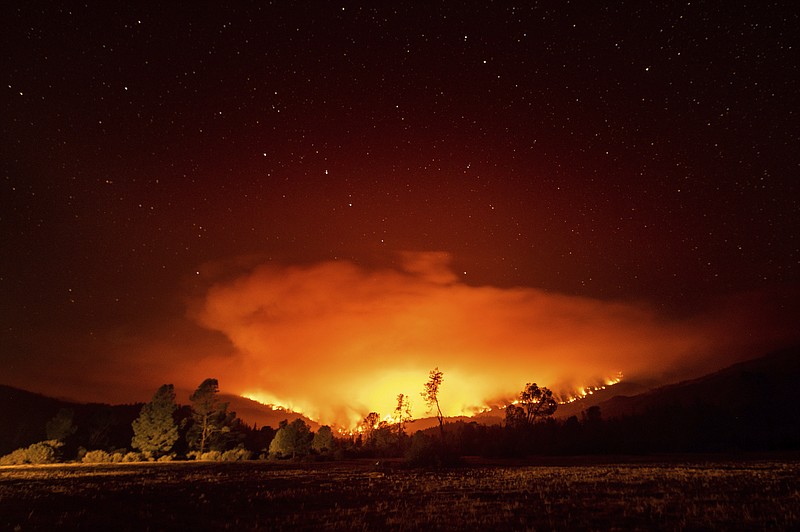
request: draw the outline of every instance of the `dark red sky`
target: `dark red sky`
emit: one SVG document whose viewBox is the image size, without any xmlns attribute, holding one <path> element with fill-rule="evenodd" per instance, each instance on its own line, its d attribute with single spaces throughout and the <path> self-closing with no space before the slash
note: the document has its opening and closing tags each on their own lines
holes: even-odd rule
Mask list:
<svg viewBox="0 0 800 532">
<path fill-rule="evenodd" d="M 256 323 L 273 338 L 292 329 L 301 337 L 317 337 L 323 322 L 281 314 L 298 299 L 336 293 L 338 298 L 324 303 L 326 317 L 357 301 L 363 279 L 382 279 L 383 289 L 363 296 L 371 305 L 410 292 L 421 298 L 381 325 L 387 338 L 434 297 L 415 283 L 426 279 L 454 290 L 438 297 L 451 301 L 494 290 L 491 301 L 450 329 L 413 341 L 414 352 L 429 351 L 413 369 L 438 366 L 468 375 L 507 356 L 519 361 L 522 371 L 577 381 L 630 369 L 662 375 L 706 369 L 798 339 L 798 171 L 800 164 L 797 40 L 798 12 L 792 1 L 747 7 L 727 2 L 621 3 L 605 6 L 555 1 L 524 5 L 396 3 L 372 8 L 346 3 L 306 6 L 256 2 L 205 8 L 190 4 L 159 10 L 97 3 L 69 8 L 23 3 L 4 4 L 0 12 L 3 58 L 0 224 L 0 351 L 3 383 L 90 400 L 144 400 L 162 381 L 188 388 L 213 375 L 233 393 L 257 388 L 288 404 L 291 394 L 267 375 L 256 385 L 238 374 L 271 367 L 286 380 L 312 371 L 314 360 L 283 375 L 279 370 L 307 349 L 327 372 L 356 372 L 363 357 L 383 357 L 374 342 L 357 358 L 344 360 L 322 333 L 313 349 L 290 342 L 248 351 L 239 333 Z M 583 341 L 576 361 L 525 366 L 542 348 L 533 336 L 520 346 L 475 339 L 474 365 L 455 368 L 440 345 L 463 341 L 462 330 L 493 322 L 511 307 L 509 293 L 546 294 L 545 312 L 564 297 L 594 311 L 569 312 L 577 331 L 590 320 L 648 337 L 703 323 L 701 348 L 658 343 L 611 360 L 607 343 L 628 340 L 614 332 L 600 343 Z M 256 312 L 235 322 L 208 311 L 215 295 L 259 279 L 269 286 L 298 267 L 302 281 L 267 318 Z M 502 321 L 531 330 L 532 309 L 524 305 Z M 358 272 L 351 277 L 326 269 L 337 262 Z M 505 324 L 497 338 L 526 335 Z M 625 319 L 609 318 L 615 305 L 626 305 Z M 263 293 L 255 305 L 262 310 L 273 293 Z M 388 363 L 369 359 L 373 374 Z M 498 394 L 519 384 L 496 384 Z M 347 325 L 354 338 L 370 336 Z"/>
</svg>

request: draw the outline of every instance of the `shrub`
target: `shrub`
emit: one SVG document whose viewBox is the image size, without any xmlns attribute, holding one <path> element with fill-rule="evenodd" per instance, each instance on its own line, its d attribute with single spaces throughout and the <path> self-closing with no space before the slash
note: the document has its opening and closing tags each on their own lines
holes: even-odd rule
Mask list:
<svg viewBox="0 0 800 532">
<path fill-rule="evenodd" d="M 123 456 L 121 461 L 124 462 L 138 462 L 143 461 L 143 457 L 140 453 L 134 452 L 128 452 Z"/>
<path fill-rule="evenodd" d="M 19 465 L 29 463 L 27 460 L 27 449 L 18 449 L 0 458 L 0 465 Z"/>
<path fill-rule="evenodd" d="M 241 461 L 250 460 L 252 457 L 252 453 L 246 449 L 242 448 L 239 448 L 226 451 L 221 455 L 221 460 L 226 461 Z"/>
<path fill-rule="evenodd" d="M 235 449 L 229 450 L 222 452 L 214 450 L 202 453 L 194 451 L 187 454 L 187 458 L 191 460 L 204 461 L 213 461 L 217 462 L 224 461 L 238 461 L 251 460 L 253 456 L 252 452 L 242 447 L 238 447 Z M 158 460 L 160 461 L 172 460 L 175 457 L 169 454 L 168 457 L 163 457 Z"/>
<path fill-rule="evenodd" d="M 214 450 L 202 453 L 198 453 L 195 460 L 202 461 L 221 461 L 222 452 Z"/>
<path fill-rule="evenodd" d="M 109 463 L 113 461 L 113 458 L 111 454 L 103 450 L 93 450 L 86 452 L 82 459 L 82 463 Z"/>
<path fill-rule="evenodd" d="M 18 449 L 0 459 L 0 465 L 44 464 L 59 462 L 59 450 L 63 444 L 57 440 L 48 440 L 32 444 L 28 448 Z"/>
<path fill-rule="evenodd" d="M 30 464 L 44 464 L 59 462 L 58 450 L 64 445 L 57 440 L 50 440 L 32 444 L 27 449 L 27 457 Z"/>
<path fill-rule="evenodd" d="M 158 462 L 169 462 L 173 460 L 174 458 L 174 456 L 170 454 L 167 454 L 162 456 L 157 459 Z"/>
</svg>

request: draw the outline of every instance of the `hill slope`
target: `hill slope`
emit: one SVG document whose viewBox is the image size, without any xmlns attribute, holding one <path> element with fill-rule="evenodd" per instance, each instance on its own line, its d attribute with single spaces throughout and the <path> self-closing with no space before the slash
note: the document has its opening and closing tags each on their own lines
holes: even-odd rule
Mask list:
<svg viewBox="0 0 800 532">
<path fill-rule="evenodd" d="M 67 402 L 0 384 L 0 404 L 5 405 L 0 411 L 0 455 L 33 442 L 44 440 L 46 436 L 45 425 L 48 420 L 54 417 L 60 408 L 67 408 L 74 405 Z"/>
<path fill-rule="evenodd" d="M 631 396 L 617 396 L 599 403 L 604 418 L 614 418 L 642 414 L 650 410 L 677 407 L 685 408 L 700 404 L 730 411 L 738 411 L 743 415 L 796 416 L 797 409 L 794 403 L 797 393 L 797 386 L 800 381 L 800 346 L 775 352 L 760 358 L 739 363 L 703 377 L 658 388 L 642 394 Z"/>
<path fill-rule="evenodd" d="M 251 425 L 255 424 L 260 427 L 267 426 L 274 428 L 278 427 L 281 421 L 286 420 L 290 422 L 298 418 L 302 418 L 304 422 L 310 426 L 312 431 L 316 431 L 320 425 L 299 413 L 298 413 L 278 407 L 274 408 L 271 406 L 240 396 L 220 393 L 219 397 L 221 401 L 229 403 L 229 411 L 235 412 L 239 418 Z"/>
<path fill-rule="evenodd" d="M 0 456 L 13 450 L 47 438 L 46 429 L 47 422 L 59 413 L 61 409 L 69 410 L 72 414 L 77 437 L 87 448 L 121 448 L 129 445 L 132 435 L 131 423 L 139 415 L 142 404 L 124 405 L 110 405 L 93 403 L 83 404 L 47 397 L 43 395 L 0 384 L 0 402 L 4 407 L 0 412 Z"/>
</svg>

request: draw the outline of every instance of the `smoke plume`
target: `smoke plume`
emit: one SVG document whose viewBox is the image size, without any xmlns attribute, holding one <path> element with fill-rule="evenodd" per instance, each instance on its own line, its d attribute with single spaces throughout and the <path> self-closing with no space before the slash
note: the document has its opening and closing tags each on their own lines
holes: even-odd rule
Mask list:
<svg viewBox="0 0 800 532">
<path fill-rule="evenodd" d="M 247 273 L 211 286 L 195 316 L 201 325 L 224 334 L 235 347 L 235 360 L 227 362 L 227 388 L 260 400 L 296 409 L 322 422 L 351 426 L 372 410 L 389 415 L 399 392 L 411 396 L 416 418 L 425 415 L 425 407 L 419 395 L 429 370 L 437 366 L 445 373 L 440 399 L 445 415 L 470 414 L 495 402 L 512 398 L 529 380 L 566 394 L 582 386 L 595 385 L 622 372 L 626 376 L 657 375 L 687 364 L 700 368 L 741 339 L 735 332 L 748 317 L 731 313 L 680 320 L 665 318 L 643 303 L 606 301 L 551 293 L 528 287 L 506 288 L 467 285 L 451 270 L 447 253 L 405 253 L 399 269 L 366 269 L 346 261 L 331 261 L 308 266 L 258 266 Z"/>
</svg>

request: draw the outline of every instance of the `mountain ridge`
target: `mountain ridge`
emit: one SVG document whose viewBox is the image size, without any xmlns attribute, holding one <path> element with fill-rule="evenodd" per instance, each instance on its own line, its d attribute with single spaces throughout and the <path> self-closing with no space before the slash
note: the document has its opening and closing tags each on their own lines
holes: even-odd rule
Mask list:
<svg viewBox="0 0 800 532">
<path fill-rule="evenodd" d="M 732 408 L 747 408 L 754 401 L 769 401 L 774 409 L 782 410 L 782 406 L 788 404 L 795 394 L 796 383 L 800 381 L 800 347 L 796 346 L 772 352 L 766 355 L 734 364 L 703 376 L 658 387 L 643 393 L 631 396 L 617 395 L 597 404 L 605 418 L 613 418 L 644 414 L 647 410 L 666 405 L 678 405 L 685 407 L 700 403 L 717 407 Z"/>
</svg>

